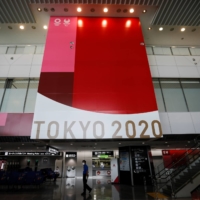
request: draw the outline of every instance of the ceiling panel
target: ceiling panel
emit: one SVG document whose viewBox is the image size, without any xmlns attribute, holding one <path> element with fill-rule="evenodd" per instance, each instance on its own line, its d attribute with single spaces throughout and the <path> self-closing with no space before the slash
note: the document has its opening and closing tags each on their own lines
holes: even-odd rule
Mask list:
<svg viewBox="0 0 200 200">
<path fill-rule="evenodd" d="M 199 26 L 200 24 L 200 1 L 198 0 L 159 0 L 159 8 L 152 21 L 152 25 L 164 25 L 183 26 Z"/>
<path fill-rule="evenodd" d="M 31 11 L 28 4 L 30 3 L 26 0 L 0 0 L 0 23 L 35 23 L 35 20 Z"/>
</svg>

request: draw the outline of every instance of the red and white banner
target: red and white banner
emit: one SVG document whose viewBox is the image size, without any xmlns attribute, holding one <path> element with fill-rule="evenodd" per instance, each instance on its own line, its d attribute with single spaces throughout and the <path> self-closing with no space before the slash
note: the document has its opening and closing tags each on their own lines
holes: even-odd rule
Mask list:
<svg viewBox="0 0 200 200">
<path fill-rule="evenodd" d="M 97 170 L 96 172 L 96 176 L 111 176 L 111 170 Z"/>
<path fill-rule="evenodd" d="M 51 17 L 49 25 L 40 79 L 31 134 L 31 139 L 93 139 L 116 138 L 157 138 L 162 137 L 162 133 L 158 111 L 147 57 L 139 19 L 135 18 L 97 18 L 75 17 Z"/>
<path fill-rule="evenodd" d="M 119 173 L 118 163 L 118 159 L 111 159 L 111 173 L 112 171 L 111 176 L 111 182 L 114 183 L 119 183 L 119 175 L 118 171 Z"/>
</svg>

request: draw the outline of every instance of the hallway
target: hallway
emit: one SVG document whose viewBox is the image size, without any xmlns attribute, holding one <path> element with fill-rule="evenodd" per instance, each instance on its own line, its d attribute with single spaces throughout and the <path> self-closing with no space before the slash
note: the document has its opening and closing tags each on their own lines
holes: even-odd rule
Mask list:
<svg viewBox="0 0 200 200">
<path fill-rule="evenodd" d="M 49 181 L 46 182 L 38 188 L 35 186 L 23 186 L 23 189 L 13 189 L 7 190 L 5 186 L 0 186 L 0 199 L 3 200 L 14 200 L 12 199 L 19 200 L 133 200 L 131 199 L 138 200 L 149 200 L 154 199 L 148 195 L 147 196 L 147 192 L 152 192 L 153 188 L 148 186 L 148 187 L 141 186 L 133 187 L 126 185 L 114 185 L 110 183 L 110 179 L 97 179 L 89 178 L 88 183 L 93 189 L 90 196 L 87 191 L 87 194 L 85 197 L 81 196 L 82 190 L 82 178 L 70 178 L 66 179 L 58 179 L 56 183 Z"/>
</svg>

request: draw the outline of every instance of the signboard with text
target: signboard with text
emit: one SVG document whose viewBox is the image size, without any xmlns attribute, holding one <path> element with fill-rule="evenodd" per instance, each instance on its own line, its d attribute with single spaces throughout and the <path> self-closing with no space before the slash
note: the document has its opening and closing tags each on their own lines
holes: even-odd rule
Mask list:
<svg viewBox="0 0 200 200">
<path fill-rule="evenodd" d="M 156 138 L 162 137 L 162 131 L 151 76 L 139 19 L 137 18 L 98 18 L 76 17 L 51 17 L 49 24 L 47 37 L 41 72 L 32 128 L 31 139 L 111 139 Z"/>
</svg>

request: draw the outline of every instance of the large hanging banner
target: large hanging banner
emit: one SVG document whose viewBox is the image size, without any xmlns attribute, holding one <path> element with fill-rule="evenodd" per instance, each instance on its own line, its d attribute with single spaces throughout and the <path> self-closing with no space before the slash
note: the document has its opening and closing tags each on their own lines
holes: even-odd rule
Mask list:
<svg viewBox="0 0 200 200">
<path fill-rule="evenodd" d="M 135 18 L 96 18 L 74 17 L 51 17 L 50 19 L 43 61 L 38 91 L 31 134 L 31 139 L 89 139 L 128 138 L 157 138 L 162 137 L 162 133 L 159 116 L 148 62 L 145 48 L 139 19 Z"/>
</svg>

